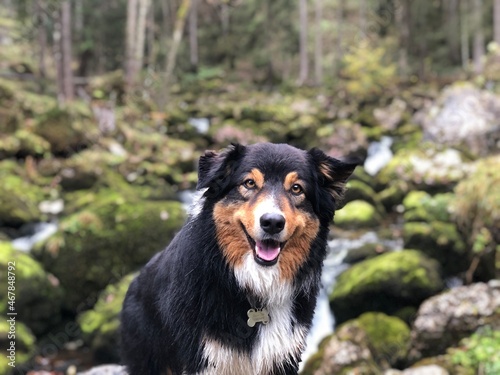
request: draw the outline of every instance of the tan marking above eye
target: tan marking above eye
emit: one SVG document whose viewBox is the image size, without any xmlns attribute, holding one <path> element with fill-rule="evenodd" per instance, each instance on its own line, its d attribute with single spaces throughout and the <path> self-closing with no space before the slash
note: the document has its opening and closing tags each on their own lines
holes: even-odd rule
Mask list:
<svg viewBox="0 0 500 375">
<path fill-rule="evenodd" d="M 299 177 L 297 172 L 289 172 L 285 177 L 284 182 L 284 186 L 285 190 L 289 191 L 294 184 L 299 180 Z"/>
</svg>

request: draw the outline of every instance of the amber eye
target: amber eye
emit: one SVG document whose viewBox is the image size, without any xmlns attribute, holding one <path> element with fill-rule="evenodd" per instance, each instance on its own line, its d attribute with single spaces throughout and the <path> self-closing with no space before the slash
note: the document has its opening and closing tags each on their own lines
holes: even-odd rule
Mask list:
<svg viewBox="0 0 500 375">
<path fill-rule="evenodd" d="M 297 195 L 297 196 L 302 194 L 303 193 L 303 189 L 301 185 L 297 184 L 293 184 L 290 190 L 293 195 Z"/>
<path fill-rule="evenodd" d="M 244 181 L 243 186 L 248 189 L 251 190 L 256 188 L 256 182 L 252 179 L 248 179 Z"/>
</svg>

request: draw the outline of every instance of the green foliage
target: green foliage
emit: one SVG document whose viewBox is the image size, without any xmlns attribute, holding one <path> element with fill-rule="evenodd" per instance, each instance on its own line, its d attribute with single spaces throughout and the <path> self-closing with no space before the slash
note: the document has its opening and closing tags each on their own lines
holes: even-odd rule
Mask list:
<svg viewBox="0 0 500 375">
<path fill-rule="evenodd" d="M 451 357 L 452 363 L 465 368 L 467 374 L 474 374 L 495 375 L 500 373 L 500 330 L 495 330 L 488 326 L 479 330 L 468 338 L 462 340 L 458 348 L 449 349 L 448 352 Z"/>
<path fill-rule="evenodd" d="M 345 87 L 348 93 L 359 100 L 368 99 L 373 99 L 380 95 L 386 90 L 395 84 L 396 76 L 396 65 L 390 62 L 386 57 L 386 50 L 382 47 L 372 47 L 367 40 L 363 40 L 357 45 L 352 47 L 349 53 L 344 56 L 343 62 L 342 77 L 346 79 Z"/>
</svg>

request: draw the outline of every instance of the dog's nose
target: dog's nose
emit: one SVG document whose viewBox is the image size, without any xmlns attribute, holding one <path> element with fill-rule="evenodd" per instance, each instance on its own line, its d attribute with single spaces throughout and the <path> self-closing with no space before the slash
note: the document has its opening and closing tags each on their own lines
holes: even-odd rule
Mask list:
<svg viewBox="0 0 500 375">
<path fill-rule="evenodd" d="M 260 219 L 260 223 L 261 227 L 266 233 L 271 234 L 276 234 L 280 232 L 284 229 L 285 225 L 285 219 L 282 215 L 274 213 L 267 213 L 262 215 Z"/>
</svg>

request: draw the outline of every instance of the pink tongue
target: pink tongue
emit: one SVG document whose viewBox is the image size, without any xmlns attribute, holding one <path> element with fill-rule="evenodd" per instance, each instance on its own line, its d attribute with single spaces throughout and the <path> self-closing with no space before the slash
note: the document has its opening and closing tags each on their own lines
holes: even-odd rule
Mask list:
<svg viewBox="0 0 500 375">
<path fill-rule="evenodd" d="M 280 247 L 278 242 L 260 241 L 256 241 L 256 248 L 255 246 L 257 256 L 262 259 L 266 261 L 271 261 L 275 260 L 278 256 L 280 252 Z"/>
</svg>

